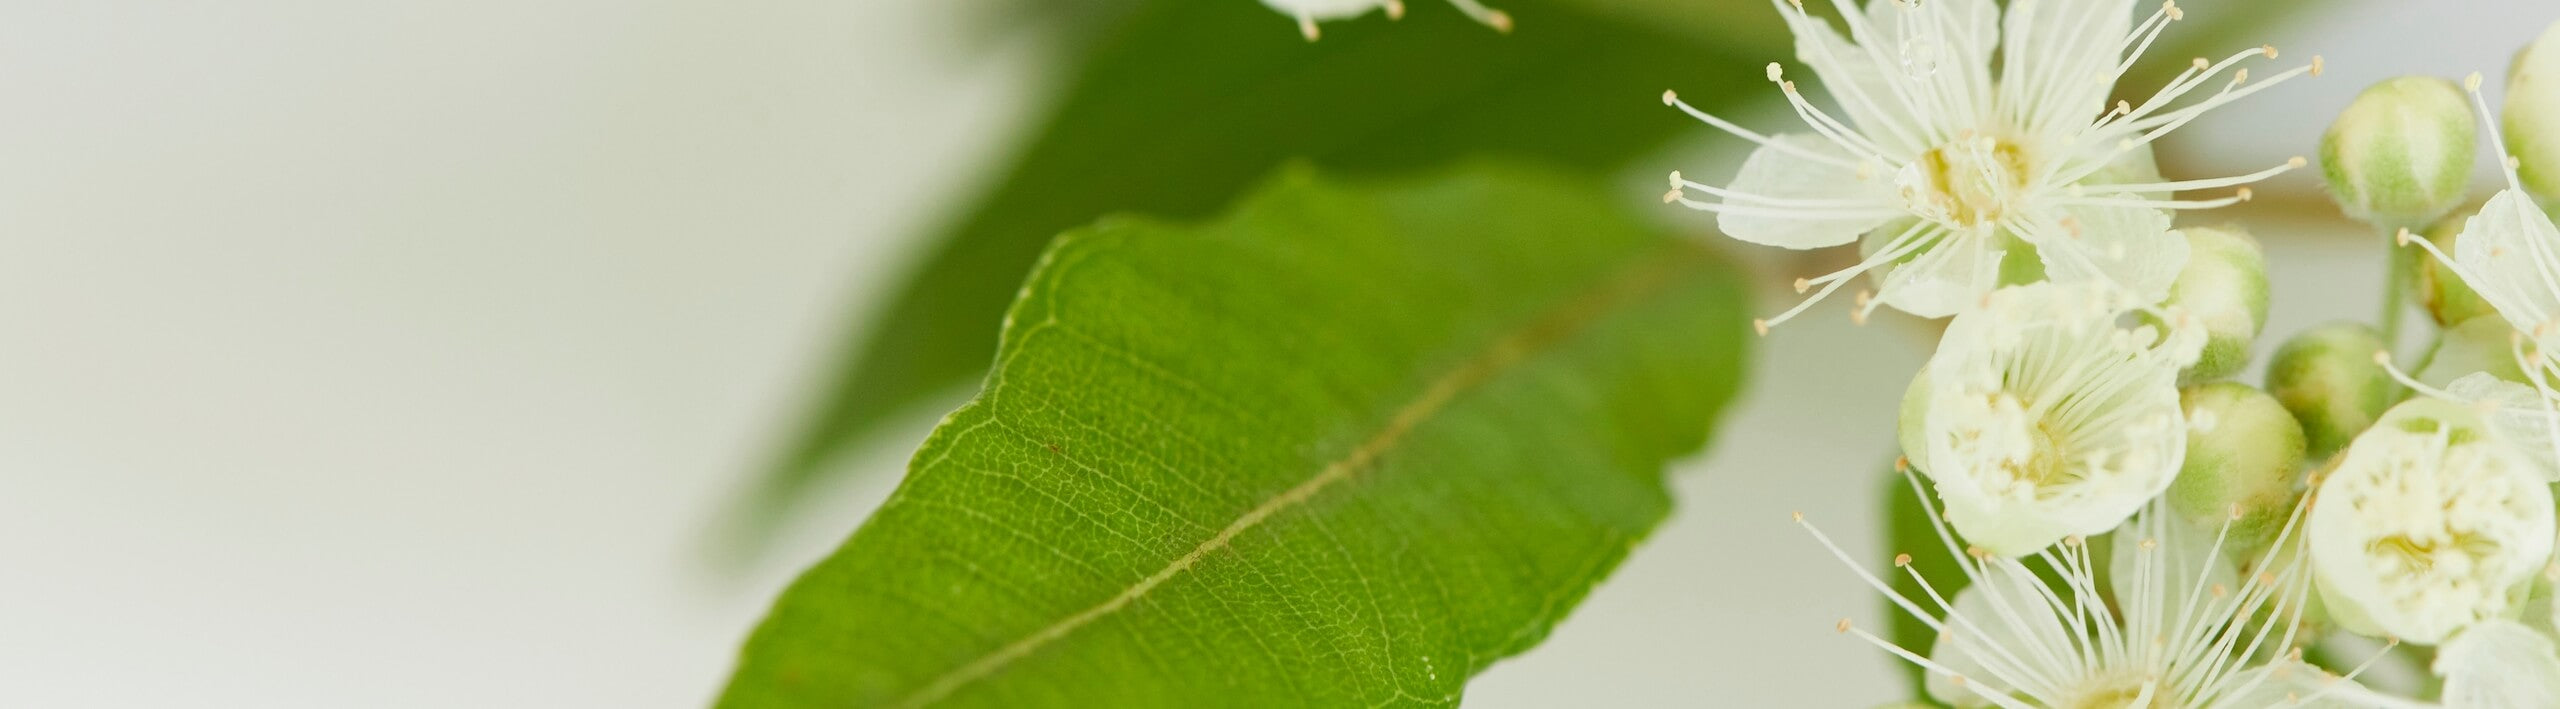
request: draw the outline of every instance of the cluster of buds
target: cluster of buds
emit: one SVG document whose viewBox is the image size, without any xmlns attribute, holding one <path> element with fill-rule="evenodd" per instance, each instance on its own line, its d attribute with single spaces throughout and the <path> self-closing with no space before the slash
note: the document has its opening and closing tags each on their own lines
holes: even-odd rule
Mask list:
<svg viewBox="0 0 2560 709">
<path fill-rule="evenodd" d="M 1841 243 L 1865 228 L 1866 263 L 1807 282 L 1825 290 L 1769 322 L 1782 322 L 1863 270 L 1886 274 L 1877 301 L 1918 316 L 1952 315 L 1936 352 L 1904 393 L 1897 436 L 1914 489 L 1973 586 L 1949 600 L 1914 572 L 1940 610 L 1863 576 L 1942 635 L 1926 656 L 1841 625 L 1928 670 L 1932 699 L 1959 706 L 2152 706 L 2418 705 L 2354 680 L 2361 667 L 2434 648 L 2435 707 L 2560 707 L 2560 671 L 2554 594 L 2555 479 L 2560 479 L 2560 365 L 2541 354 L 2560 345 L 2560 232 L 2538 202 L 2560 195 L 2560 26 L 2516 61 L 2501 132 L 2481 129 L 2480 79 L 2394 78 L 2365 89 L 2328 129 L 2319 146 L 2320 165 L 2340 209 L 2403 246 L 2381 326 L 2342 321 L 2301 332 L 2274 347 L 2260 387 L 2237 381 L 2262 333 L 2270 297 L 2265 255 L 2245 231 L 2125 216 L 2092 229 L 2160 232 L 2151 242 L 2175 263 L 2056 258 L 2031 221 L 2008 221 L 2019 203 L 2001 190 L 2016 160 L 1997 140 L 1936 149 L 1898 170 L 1909 215 L 1876 196 L 1857 144 L 1771 140 L 1729 189 L 1674 178 L 1672 200 L 1720 213 L 1738 239 L 1801 248 Z M 1898 280 L 1953 240 L 1903 247 L 1911 232 L 1982 233 L 1987 255 L 1925 289 Z M 2300 661 L 2301 648 L 2332 631 L 2372 637 L 2384 648 L 2341 679 Z M 2168 616 L 2203 614 L 2248 649 L 2188 645 L 2156 621 L 2181 600 L 2168 589 L 2210 589 L 2213 600 Z M 2425 309 L 2435 340 L 2414 374 L 2394 364 L 2402 309 Z M 2494 146 L 2511 189 L 2466 210 L 2475 150 Z M 2106 181 L 2168 184 L 2145 159 Z M 2077 654 L 2090 662 L 2043 668 L 2017 658 Z M 1787 157 L 1832 159 L 1827 168 L 1779 172 Z M 2151 647 L 2110 647 L 2109 624 Z M 2102 616 L 2045 621 L 2040 605 Z M 2200 665 L 2227 683 L 2181 684 Z M 2070 639 L 2085 624 L 2098 625 L 2097 639 Z M 1959 179 L 1912 171 L 1952 166 Z M 2288 685 L 2287 672 L 2322 680 Z M 2047 7 L 2021 1 L 2011 14 Z"/>
</svg>

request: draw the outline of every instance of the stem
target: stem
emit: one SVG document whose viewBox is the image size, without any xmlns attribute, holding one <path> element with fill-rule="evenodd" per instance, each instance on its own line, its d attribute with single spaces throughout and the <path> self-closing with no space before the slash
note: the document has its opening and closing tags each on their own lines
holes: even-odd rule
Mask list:
<svg viewBox="0 0 2560 709">
<path fill-rule="evenodd" d="M 2396 353 L 2400 345 L 2400 332 L 2406 307 L 2403 301 L 2408 297 L 2415 265 L 2409 249 L 2399 246 L 2396 240 L 2398 229 L 2386 229 L 2384 234 L 2388 251 L 2386 280 L 2381 308 L 2381 334 L 2387 348 Z"/>
</svg>

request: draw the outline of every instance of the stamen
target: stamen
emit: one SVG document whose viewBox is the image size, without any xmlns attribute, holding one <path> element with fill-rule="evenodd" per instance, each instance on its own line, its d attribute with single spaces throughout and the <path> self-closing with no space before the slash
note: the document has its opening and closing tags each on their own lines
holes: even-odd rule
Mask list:
<svg viewBox="0 0 2560 709">
<path fill-rule="evenodd" d="M 1793 157 L 1846 168 L 1855 168 L 1855 163 L 1835 156 L 1821 154 L 1791 143 L 1778 141 L 1768 136 L 1752 131 L 1696 108 L 1679 99 L 1675 91 L 1667 90 L 1661 96 L 1665 104 L 1674 107 L 1693 118 L 1718 129 L 1756 144 L 1779 150 Z"/>
</svg>

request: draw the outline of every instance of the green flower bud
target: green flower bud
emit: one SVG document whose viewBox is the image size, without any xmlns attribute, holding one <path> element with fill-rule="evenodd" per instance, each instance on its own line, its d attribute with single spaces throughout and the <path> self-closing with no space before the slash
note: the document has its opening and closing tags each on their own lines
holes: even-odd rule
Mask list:
<svg viewBox="0 0 2560 709">
<path fill-rule="evenodd" d="M 2204 529 L 2212 529 L 2227 518 L 2232 520 L 2230 548 L 2240 556 L 2253 555 L 2271 541 L 2289 517 L 2298 495 L 2295 486 L 2305 459 L 2307 441 L 2302 427 L 2275 397 L 2245 385 L 2226 381 L 2190 387 L 2180 393 L 2188 428 L 2184 466 L 2167 493 L 2167 501 L 2180 516 Z"/>
<path fill-rule="evenodd" d="M 2518 168 L 2523 187 L 2545 200 L 2560 200 L 2560 23 L 2556 23 L 2517 55 L 2511 66 L 2501 119 L 2507 147 L 2520 162 Z"/>
<path fill-rule="evenodd" d="M 2473 161 L 2476 136 L 2469 101 L 2460 87 L 2442 78 L 2410 76 L 2383 81 L 2365 89 L 2331 124 L 2320 145 L 2322 165 L 2331 194 L 2349 216 L 2390 228 L 2412 227 L 2429 223 L 2454 209 L 2463 199 Z"/>
<path fill-rule="evenodd" d="M 2458 378 L 2476 372 L 2486 372 L 2508 381 L 2525 382 L 2525 376 L 2514 354 L 2513 339 L 2515 332 L 2509 322 L 2494 314 L 2473 318 L 2443 331 L 2422 368 L 2415 375 L 2420 382 L 2441 388 Z"/>
<path fill-rule="evenodd" d="M 2182 231 L 2189 244 L 2190 258 L 2171 288 L 2168 303 L 2181 307 L 2202 323 L 2209 337 L 2200 358 L 2187 374 L 2189 381 L 2207 381 L 2235 374 L 2247 363 L 2254 339 L 2261 331 L 2268 307 L 2268 285 L 2265 258 L 2257 243 L 2237 226 L 2215 228 L 2187 228 Z"/>
<path fill-rule="evenodd" d="M 2306 435 L 2308 455 L 2324 458 L 2340 449 L 2371 424 L 2399 397 L 2399 386 L 2374 358 L 2386 348 L 2378 331 L 2361 323 L 2341 322 L 2320 326 L 2295 336 L 2278 349 L 2268 365 L 2266 388 L 2301 425 Z"/>
<path fill-rule="evenodd" d="M 2440 327 L 2456 325 L 2484 315 L 2494 315 L 2493 307 L 2430 253 L 2403 246 L 2414 250 L 2404 258 L 2394 259 L 2394 268 L 2409 267 L 2414 271 L 2405 282 L 2413 284 L 2413 295 Z M 2424 236 L 2443 252 L 2451 253 L 2472 209 L 2438 221 L 2423 231 Z"/>
</svg>

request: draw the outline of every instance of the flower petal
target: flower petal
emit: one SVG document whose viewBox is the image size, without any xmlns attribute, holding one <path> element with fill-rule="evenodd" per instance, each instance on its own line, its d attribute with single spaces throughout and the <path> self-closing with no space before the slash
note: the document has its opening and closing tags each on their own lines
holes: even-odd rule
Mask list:
<svg viewBox="0 0 2560 709">
<path fill-rule="evenodd" d="M 2005 105 L 2016 107 L 2059 106 L 2066 110 L 2038 111 L 2033 114 L 2084 124 L 2103 107 L 2113 88 L 2121 45 L 2132 26 L 2132 0 L 2017 0 L 2011 3 L 2004 19 L 2003 77 L 1998 87 Z M 2046 133 L 2040 126 L 2029 125 L 2028 133 Z"/>
<path fill-rule="evenodd" d="M 2059 215 L 2046 220 L 2031 220 L 2037 228 L 2021 230 L 2021 235 L 2034 244 L 2050 278 L 2058 282 L 2097 282 L 2118 285 L 2146 304 L 2162 302 L 2189 258 L 2189 248 L 2183 235 L 2170 231 L 2171 219 L 2167 211 L 2141 207 L 2075 206 L 2058 210 Z"/>
<path fill-rule="evenodd" d="M 2138 520 L 2112 536 L 2108 580 L 2115 599 L 2150 598 L 2163 599 L 2165 606 L 2182 602 L 2192 589 L 2218 585 L 2228 588 L 2240 587 L 2231 555 L 2217 553 L 2218 529 L 2205 529 L 2169 511 L 2165 504 L 2156 504 L 2144 510 Z M 2151 556 L 2149 573 L 2136 573 L 2145 555 Z M 2139 578 L 2153 587 L 2147 588 L 2132 587 Z M 2142 547 L 2146 541 L 2152 545 L 2148 551 Z"/>
<path fill-rule="evenodd" d="M 2472 625 L 2440 648 L 2433 669 L 2444 678 L 2442 705 L 2447 709 L 2503 709 L 2511 707 L 2560 707 L 2560 657 L 2550 639 L 2517 622 L 2504 619 L 2490 619 Z"/>
<path fill-rule="evenodd" d="M 2550 420 L 2553 414 L 2541 394 L 2533 387 L 2505 380 L 2485 372 L 2476 372 L 2456 379 L 2446 386 L 2446 392 L 2463 402 L 2495 405 L 2494 412 L 2484 418 L 2491 431 L 2537 464 L 2547 481 L 2560 481 L 2560 450 L 2555 450 Z"/>
<path fill-rule="evenodd" d="M 2001 241 L 1996 233 L 1984 231 L 1942 231 L 1936 236 L 1937 242 L 1909 261 L 1892 267 L 1885 272 L 1876 298 L 1883 304 L 1923 318 L 1947 317 L 1970 308 L 1997 287 L 2005 252 L 1993 246 Z"/>
<path fill-rule="evenodd" d="M 1773 144 L 1759 146 L 1747 159 L 1728 189 L 1739 193 L 1780 200 L 1818 200 L 1843 206 L 1836 208 L 1774 208 L 1742 199 L 1728 198 L 1723 202 L 1740 210 L 1721 213 L 1718 226 L 1731 237 L 1751 243 L 1795 249 L 1819 248 L 1849 243 L 1893 216 L 1881 213 L 1897 205 L 1889 182 L 1870 176 L 1862 179 L 1858 171 L 1843 164 L 1807 158 L 1805 153 L 1855 162 L 1849 155 L 1825 139 L 1811 134 L 1783 134 L 1772 137 Z"/>
<path fill-rule="evenodd" d="M 1797 38 L 1797 59 L 1813 68 L 1823 87 L 1851 124 L 1890 153 L 1907 158 L 1933 146 L 1929 144 L 1960 129 L 1946 122 L 1957 117 L 1942 110 L 1925 110 L 1912 103 L 1931 96 L 1982 96 L 1974 87 L 1990 87 L 1990 58 L 1998 43 L 1997 8 L 1988 0 L 1934 0 L 1922 3 L 1870 0 L 1865 11 L 1849 17 L 1852 34 L 1845 36 L 1824 21 L 1789 16 Z M 1940 86 L 1951 82 L 1958 85 L 1952 90 Z"/>
<path fill-rule="evenodd" d="M 2509 321 L 2528 333 L 2560 316 L 2560 229 L 2525 195 L 2511 189 L 2500 191 L 2476 214 L 2468 219 L 2455 241 L 2455 259 L 2472 282 L 2467 283 Z M 2560 343 L 2560 328 L 2553 328 L 2554 336 L 2544 338 L 2546 346 Z"/>
<path fill-rule="evenodd" d="M 1994 705 L 1984 694 L 2008 695 L 2017 689 L 1992 667 L 1994 662 L 2013 672 L 2005 657 L 2032 657 L 2073 650 L 2071 635 L 2043 597 L 2042 582 L 2030 571 L 2014 563 L 1994 563 L 1983 566 L 1986 582 L 1958 592 L 1945 622 L 1949 631 L 1938 636 L 1929 653 L 1930 661 L 1964 676 L 1962 684 L 1934 671 L 1927 676 L 1926 691 L 1933 698 L 1953 706 L 1968 708 Z"/>
<path fill-rule="evenodd" d="M 1821 88 L 1851 126 L 1892 154 L 1905 159 L 1927 148 L 1912 137 L 1924 134 L 1919 120 L 1929 117 L 1924 113 L 1909 111 L 1885 70 L 1865 48 L 1840 35 L 1839 31 L 1818 19 L 1796 20 L 1796 58 L 1813 69 Z"/>
<path fill-rule="evenodd" d="M 2369 709 L 2412 706 L 2410 702 L 2379 694 L 2351 680 L 2337 677 L 2318 667 L 2296 660 L 2278 660 L 2242 671 L 2220 684 L 2237 692 L 2212 698 L 2211 707 L 2284 707 L 2288 709 Z"/>
</svg>

